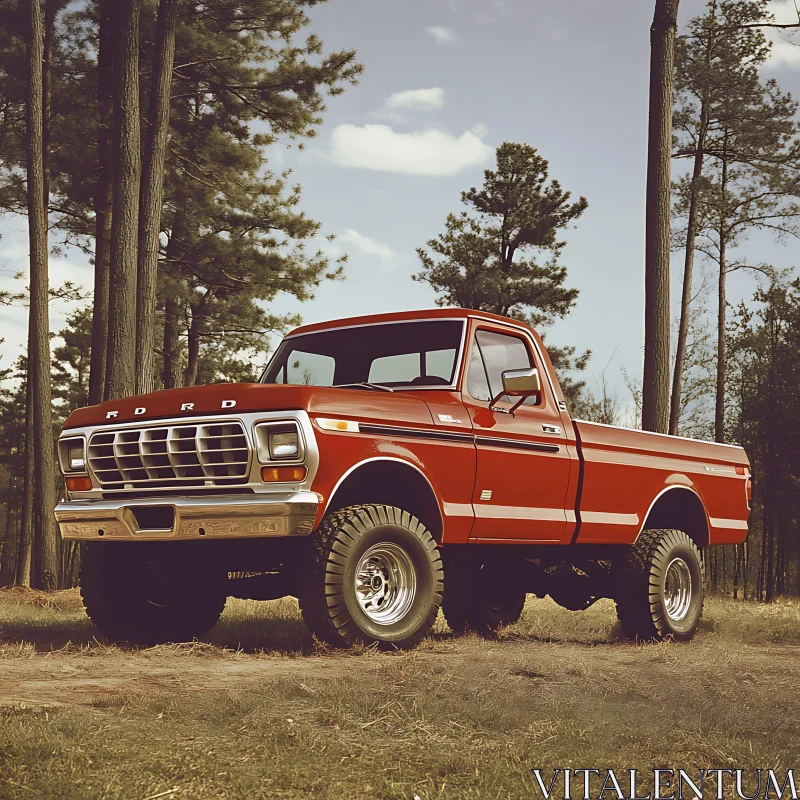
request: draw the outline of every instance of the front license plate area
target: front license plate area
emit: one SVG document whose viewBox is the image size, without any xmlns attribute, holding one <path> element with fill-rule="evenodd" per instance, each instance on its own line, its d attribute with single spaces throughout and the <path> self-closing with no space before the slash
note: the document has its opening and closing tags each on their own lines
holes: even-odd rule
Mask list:
<svg viewBox="0 0 800 800">
<path fill-rule="evenodd" d="M 135 520 L 138 531 L 173 531 L 175 522 L 175 508 L 171 505 L 159 505 L 155 506 L 139 506 L 131 507 L 130 510 Z"/>
</svg>

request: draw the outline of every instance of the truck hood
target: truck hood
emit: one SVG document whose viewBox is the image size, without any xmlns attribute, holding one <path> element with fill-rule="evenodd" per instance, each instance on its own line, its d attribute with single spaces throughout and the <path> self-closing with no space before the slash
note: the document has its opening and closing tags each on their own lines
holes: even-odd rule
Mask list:
<svg viewBox="0 0 800 800">
<path fill-rule="evenodd" d="M 64 429 L 101 425 L 175 418 L 217 415 L 236 416 L 240 413 L 288 410 L 304 410 L 313 414 L 391 422 L 415 423 L 427 426 L 432 424 L 431 413 L 423 400 L 407 392 L 390 393 L 379 391 L 323 387 L 248 383 L 244 384 L 218 384 L 166 390 L 106 402 L 74 410 L 65 422 Z"/>
</svg>

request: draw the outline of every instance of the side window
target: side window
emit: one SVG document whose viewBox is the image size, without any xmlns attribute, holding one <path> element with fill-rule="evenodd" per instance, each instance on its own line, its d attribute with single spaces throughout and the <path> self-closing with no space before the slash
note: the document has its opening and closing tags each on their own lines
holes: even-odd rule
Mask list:
<svg viewBox="0 0 800 800">
<path fill-rule="evenodd" d="M 467 373 L 467 390 L 470 396 L 475 400 L 488 402 L 491 399 L 489 386 L 481 354 L 477 343 L 473 343 Z"/>
<path fill-rule="evenodd" d="M 507 370 L 531 368 L 533 364 L 529 351 L 523 340 L 515 336 L 480 330 L 476 335 L 476 342 L 482 356 L 488 381 L 491 397 L 495 397 L 502 392 L 502 373 Z M 525 403 L 534 403 L 532 399 Z"/>
</svg>

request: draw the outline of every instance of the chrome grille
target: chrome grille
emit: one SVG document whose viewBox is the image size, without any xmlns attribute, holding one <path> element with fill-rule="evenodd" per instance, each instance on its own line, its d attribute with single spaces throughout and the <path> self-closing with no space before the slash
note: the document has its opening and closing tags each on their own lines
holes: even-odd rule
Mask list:
<svg viewBox="0 0 800 800">
<path fill-rule="evenodd" d="M 238 420 L 208 423 L 135 428 L 95 432 L 90 438 L 88 448 L 88 464 L 103 489 L 122 489 L 221 486 L 247 482 L 250 452 L 244 426 Z"/>
</svg>

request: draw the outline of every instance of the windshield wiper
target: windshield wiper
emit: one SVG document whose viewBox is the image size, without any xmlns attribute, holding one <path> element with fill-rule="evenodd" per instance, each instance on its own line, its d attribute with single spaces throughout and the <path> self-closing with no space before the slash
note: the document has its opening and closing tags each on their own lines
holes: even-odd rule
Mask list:
<svg viewBox="0 0 800 800">
<path fill-rule="evenodd" d="M 334 385 L 332 388 L 357 388 L 370 389 L 391 392 L 395 391 L 392 388 L 381 384 L 366 382 L 358 382 L 354 383 Z"/>
</svg>

